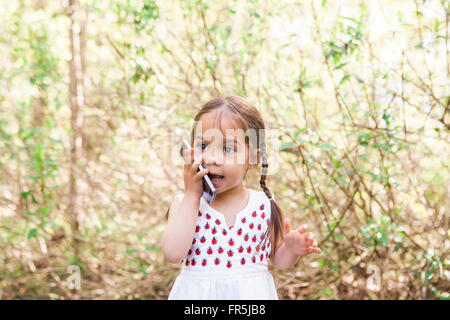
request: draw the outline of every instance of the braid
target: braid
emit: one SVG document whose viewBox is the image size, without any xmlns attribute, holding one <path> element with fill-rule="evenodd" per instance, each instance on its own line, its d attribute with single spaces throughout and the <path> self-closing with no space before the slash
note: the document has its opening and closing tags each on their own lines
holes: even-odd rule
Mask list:
<svg viewBox="0 0 450 320">
<path fill-rule="evenodd" d="M 272 254 L 275 255 L 278 243 L 283 233 L 282 224 L 283 218 L 283 214 L 280 208 L 273 198 L 272 194 L 266 184 L 267 171 L 268 165 L 266 148 L 264 136 L 264 132 L 261 133 L 260 147 L 262 162 L 262 172 L 260 180 L 260 184 L 262 189 L 268 198 L 270 199 L 271 215 L 269 226 L 264 235 L 260 243 L 260 246 L 264 245 L 273 233 L 274 238 L 271 240 L 273 244 Z"/>
<path fill-rule="evenodd" d="M 260 184 L 263 190 L 269 199 L 271 199 L 272 195 L 270 191 L 267 187 L 265 183 L 267 172 L 268 165 L 266 148 L 265 139 L 265 130 L 260 130 L 260 135 L 259 140 L 258 142 L 261 154 L 262 162 L 262 172 L 260 182 Z"/>
<path fill-rule="evenodd" d="M 265 163 L 262 164 L 263 170 L 262 168 L 263 173 L 261 175 L 260 183 L 261 187 L 265 193 L 268 198 L 271 199 L 272 199 L 272 195 L 270 191 L 266 185 L 266 183 L 265 183 L 268 164 L 267 163 L 263 164 Z"/>
</svg>

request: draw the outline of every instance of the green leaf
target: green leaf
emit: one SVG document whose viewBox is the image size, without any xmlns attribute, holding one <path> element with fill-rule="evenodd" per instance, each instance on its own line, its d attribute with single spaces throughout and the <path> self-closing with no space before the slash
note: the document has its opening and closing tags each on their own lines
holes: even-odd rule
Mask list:
<svg viewBox="0 0 450 320">
<path fill-rule="evenodd" d="M 332 158 L 333 166 L 337 169 L 341 167 L 341 164 L 339 160 L 334 157 Z"/>
<path fill-rule="evenodd" d="M 138 250 L 134 248 L 129 248 L 131 249 L 127 249 L 126 252 L 128 254 L 132 254 L 138 251 Z"/>
<path fill-rule="evenodd" d="M 344 75 L 342 79 L 340 80 L 339 85 L 341 85 L 347 81 L 350 77 L 350 75 L 346 74 L 348 75 Z"/>
<path fill-rule="evenodd" d="M 146 243 L 145 248 L 147 251 L 159 252 L 161 250 L 158 248 L 150 246 L 147 244 Z"/>
<path fill-rule="evenodd" d="M 315 211 L 321 208 L 322 206 L 323 208 L 323 204 L 315 204 L 313 208 L 314 211 L 315 209 Z"/>
<path fill-rule="evenodd" d="M 353 77 L 360 83 L 364 83 L 364 82 L 360 76 L 356 74 L 353 74 Z"/>
<path fill-rule="evenodd" d="M 431 279 L 432 281 L 433 276 L 432 275 L 432 271 L 428 269 L 425 272 L 424 283 L 428 283 Z"/>
<path fill-rule="evenodd" d="M 388 241 L 386 233 L 382 233 L 381 239 L 380 239 L 384 246 L 385 244 L 386 248 L 388 245 Z"/>
<path fill-rule="evenodd" d="M 279 151 L 281 151 L 289 148 L 293 146 L 294 145 L 296 144 L 293 142 L 285 142 L 287 143 L 283 143 L 279 148 Z"/>
<path fill-rule="evenodd" d="M 24 213 L 30 216 L 37 216 L 36 212 L 28 211 L 27 211 Z"/>
<path fill-rule="evenodd" d="M 369 154 L 362 154 L 358 155 L 358 157 L 366 161 L 369 161 Z"/>
<path fill-rule="evenodd" d="M 403 246 L 402 243 L 398 243 L 393 250 L 393 252 L 395 252 L 400 249 L 404 247 Z"/>
<path fill-rule="evenodd" d="M 439 19 L 436 18 L 435 20 L 434 27 L 434 31 L 437 33 L 439 31 L 439 27 L 440 23 Z"/>
<path fill-rule="evenodd" d="M 144 274 L 144 275 L 148 275 L 147 274 L 145 267 L 141 266 L 138 267 L 140 268 L 138 268 L 140 272 Z"/>
<path fill-rule="evenodd" d="M 344 66 L 348 64 L 349 63 L 342 63 L 337 66 L 333 68 L 335 69 L 333 70 L 337 70 L 340 69 Z"/>
<path fill-rule="evenodd" d="M 29 239 L 36 236 L 37 234 L 37 230 L 38 229 L 34 228 L 30 230 L 27 236 L 27 239 Z"/>
<path fill-rule="evenodd" d="M 317 146 L 317 147 L 321 149 L 330 150 L 337 149 L 337 148 L 329 144 L 323 143 L 325 144 L 321 144 Z"/>
<path fill-rule="evenodd" d="M 336 181 L 337 180 L 346 185 L 348 185 L 348 182 L 342 178 L 340 177 L 336 177 Z"/>
<path fill-rule="evenodd" d="M 306 127 L 304 127 L 295 131 L 294 134 L 295 137 L 298 138 L 298 136 L 309 128 L 307 125 Z"/>
</svg>

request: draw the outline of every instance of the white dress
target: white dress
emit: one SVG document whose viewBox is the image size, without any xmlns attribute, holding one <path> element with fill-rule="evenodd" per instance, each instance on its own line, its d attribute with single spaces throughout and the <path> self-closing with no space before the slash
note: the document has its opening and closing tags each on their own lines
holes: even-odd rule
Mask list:
<svg viewBox="0 0 450 320">
<path fill-rule="evenodd" d="M 268 227 L 271 215 L 270 202 L 264 192 L 250 189 L 248 205 L 236 215 L 234 226 L 228 228 L 224 215 L 211 207 L 202 196 L 200 203 L 197 224 L 191 248 L 182 261 L 181 271 L 174 283 L 168 300 L 182 299 L 205 300 L 252 299 L 279 300 L 273 278 L 268 269 L 268 262 L 270 258 L 271 246 L 270 239 L 259 248 L 259 243 Z M 184 194 L 175 196 L 181 201 Z"/>
</svg>

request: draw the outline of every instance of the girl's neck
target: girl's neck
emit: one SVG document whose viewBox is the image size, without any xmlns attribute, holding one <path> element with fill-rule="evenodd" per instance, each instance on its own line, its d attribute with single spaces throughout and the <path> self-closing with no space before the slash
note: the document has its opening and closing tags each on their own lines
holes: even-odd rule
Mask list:
<svg viewBox="0 0 450 320">
<path fill-rule="evenodd" d="M 220 206 L 231 201 L 236 201 L 236 199 L 239 203 L 242 199 L 243 202 L 248 196 L 248 190 L 242 183 L 237 186 L 233 188 L 226 191 L 220 193 L 216 195 L 216 197 L 213 203 L 213 205 L 218 206 Z"/>
</svg>

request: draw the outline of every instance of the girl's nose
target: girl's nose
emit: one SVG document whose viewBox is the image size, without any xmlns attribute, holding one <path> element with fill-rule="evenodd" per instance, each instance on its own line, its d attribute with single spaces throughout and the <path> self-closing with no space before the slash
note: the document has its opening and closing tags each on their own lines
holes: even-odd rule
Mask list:
<svg viewBox="0 0 450 320">
<path fill-rule="evenodd" d="M 205 164 L 209 166 L 210 165 L 215 164 L 213 165 L 223 164 L 223 152 L 217 148 L 210 147 L 203 151 L 203 159 Z"/>
</svg>

